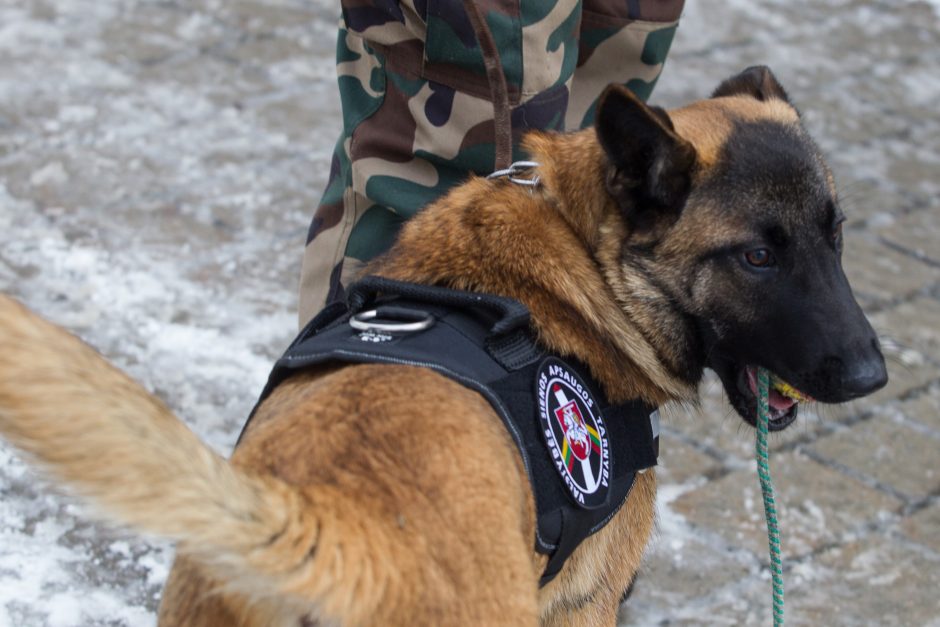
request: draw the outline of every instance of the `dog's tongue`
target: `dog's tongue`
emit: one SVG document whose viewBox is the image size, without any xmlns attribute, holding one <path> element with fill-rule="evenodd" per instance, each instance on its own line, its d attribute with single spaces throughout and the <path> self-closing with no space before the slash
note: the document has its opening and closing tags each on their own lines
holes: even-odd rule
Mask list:
<svg viewBox="0 0 940 627">
<path fill-rule="evenodd" d="M 768 397 L 768 404 L 774 409 L 780 412 L 786 412 L 797 403 L 797 401 L 780 393 L 771 387 Z M 756 368 L 749 365 L 746 369 L 749 387 L 755 396 L 759 396 L 758 391 Z"/>
</svg>

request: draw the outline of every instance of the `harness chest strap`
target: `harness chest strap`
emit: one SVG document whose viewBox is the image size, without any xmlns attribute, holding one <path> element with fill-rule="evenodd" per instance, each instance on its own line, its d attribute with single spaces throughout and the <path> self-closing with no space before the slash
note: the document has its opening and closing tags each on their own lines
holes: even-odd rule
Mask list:
<svg viewBox="0 0 940 627">
<path fill-rule="evenodd" d="M 635 473 L 655 465 L 658 452 L 658 413 L 655 407 L 636 401 L 613 406 L 600 394 L 586 367 L 571 359 L 548 354 L 533 340 L 527 308 L 512 299 L 368 277 L 349 288 L 347 303 L 331 304 L 308 324 L 275 365 L 258 404 L 282 381 L 306 367 L 330 362 L 406 364 L 430 368 L 482 394 L 491 403 L 516 445 L 532 487 L 537 511 L 535 549 L 550 556 L 541 581 L 543 585 L 556 576 L 570 555 L 582 541 L 603 527 L 625 502 L 634 483 Z"/>
</svg>

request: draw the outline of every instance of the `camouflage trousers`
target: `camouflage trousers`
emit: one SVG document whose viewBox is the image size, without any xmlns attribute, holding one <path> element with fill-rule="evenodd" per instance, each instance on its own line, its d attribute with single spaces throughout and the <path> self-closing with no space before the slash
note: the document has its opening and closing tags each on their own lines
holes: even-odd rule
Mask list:
<svg viewBox="0 0 940 627">
<path fill-rule="evenodd" d="M 303 325 L 326 303 L 343 297 L 343 288 L 368 260 L 388 249 L 404 221 L 472 173 L 484 175 L 494 170 L 494 115 L 483 57 L 461 0 L 343 0 L 337 45 L 337 70 L 344 125 L 334 150 L 329 181 L 309 229 L 301 279 L 300 320 Z M 524 159 L 517 144 L 527 129 L 572 130 L 592 124 L 596 99 L 609 82 L 624 84 L 645 100 L 651 94 L 674 36 L 684 0 L 483 0 L 477 5 L 496 42 L 509 91 L 514 159 Z"/>
</svg>

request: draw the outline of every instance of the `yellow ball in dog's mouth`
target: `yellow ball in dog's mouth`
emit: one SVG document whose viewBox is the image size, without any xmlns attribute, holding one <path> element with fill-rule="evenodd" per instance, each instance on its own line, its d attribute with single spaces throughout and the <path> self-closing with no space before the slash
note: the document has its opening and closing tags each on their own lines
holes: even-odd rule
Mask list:
<svg viewBox="0 0 940 627">
<path fill-rule="evenodd" d="M 791 385 L 787 383 L 775 375 L 771 374 L 771 387 L 779 393 L 798 402 L 809 402 L 813 400 L 813 398 L 803 393 Z"/>
</svg>

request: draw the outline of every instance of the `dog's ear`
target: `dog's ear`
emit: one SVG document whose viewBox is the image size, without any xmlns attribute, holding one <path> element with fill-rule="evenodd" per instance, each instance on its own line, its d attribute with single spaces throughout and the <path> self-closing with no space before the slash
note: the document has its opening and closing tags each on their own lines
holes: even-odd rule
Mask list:
<svg viewBox="0 0 940 627">
<path fill-rule="evenodd" d="M 608 191 L 620 206 L 634 234 L 646 235 L 645 239 L 655 239 L 678 218 L 691 186 L 691 176 L 696 157 L 695 150 L 691 144 L 677 135 L 668 114 L 661 108 L 648 106 L 625 87 L 618 85 L 609 85 L 598 101 L 595 127 L 598 138 L 610 161 L 606 182 Z"/>
<path fill-rule="evenodd" d="M 790 103 L 787 93 L 767 66 L 752 66 L 737 75 L 727 79 L 718 86 L 712 95 L 713 98 L 726 96 L 745 95 L 764 101 L 774 98 Z"/>
</svg>

